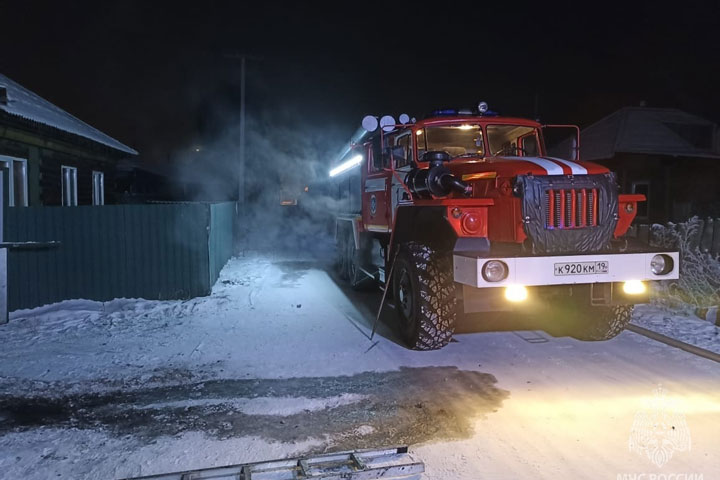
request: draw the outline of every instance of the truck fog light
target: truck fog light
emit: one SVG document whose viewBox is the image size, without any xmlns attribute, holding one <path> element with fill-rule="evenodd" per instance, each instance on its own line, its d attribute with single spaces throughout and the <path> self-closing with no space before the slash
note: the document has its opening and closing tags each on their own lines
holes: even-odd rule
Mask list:
<svg viewBox="0 0 720 480">
<path fill-rule="evenodd" d="M 652 259 L 650 264 L 652 273 L 656 275 L 665 275 L 669 273 L 673 270 L 673 261 L 670 256 L 661 254 L 656 254 Z"/>
<path fill-rule="evenodd" d="M 623 285 L 623 290 L 626 294 L 631 295 L 636 295 L 640 294 L 645 293 L 646 287 L 644 283 L 638 280 L 628 280 Z"/>
<path fill-rule="evenodd" d="M 464 231 L 470 234 L 474 234 L 478 232 L 481 227 L 481 223 L 479 218 L 476 214 L 472 213 L 466 213 L 462 219 L 462 227 Z"/>
<path fill-rule="evenodd" d="M 489 282 L 498 282 L 503 280 L 507 277 L 508 273 L 508 269 L 507 265 L 503 262 L 498 260 L 490 260 L 483 265 L 482 271 L 482 275 L 485 280 Z"/>
<path fill-rule="evenodd" d="M 515 302 L 521 302 L 527 299 L 528 293 L 526 287 L 519 285 L 511 285 L 505 288 L 505 297 L 508 301 Z"/>
</svg>

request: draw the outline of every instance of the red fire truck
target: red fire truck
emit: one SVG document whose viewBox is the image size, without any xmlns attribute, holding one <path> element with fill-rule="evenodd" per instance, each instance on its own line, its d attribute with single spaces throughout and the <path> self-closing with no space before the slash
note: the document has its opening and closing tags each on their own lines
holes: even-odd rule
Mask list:
<svg viewBox="0 0 720 480">
<path fill-rule="evenodd" d="M 645 196 L 620 194 L 614 173 L 595 163 L 547 157 L 543 138 L 544 126 L 535 121 L 496 115 L 482 101 L 474 111 L 441 110 L 418 122 L 402 114 L 397 123 L 393 117 L 367 117 L 329 171 L 343 211 L 335 218 L 339 272 L 355 288 L 378 283 L 393 295 L 400 336 L 413 349 L 438 349 L 450 342 L 458 314 L 511 310 L 521 314 L 544 314 L 548 322 L 562 322 L 568 334 L 587 340 L 606 340 L 619 334 L 629 321 L 634 304 L 648 302 L 648 281 L 678 278 L 678 252 L 657 250 L 624 237 L 635 216 L 638 204 Z"/>
</svg>

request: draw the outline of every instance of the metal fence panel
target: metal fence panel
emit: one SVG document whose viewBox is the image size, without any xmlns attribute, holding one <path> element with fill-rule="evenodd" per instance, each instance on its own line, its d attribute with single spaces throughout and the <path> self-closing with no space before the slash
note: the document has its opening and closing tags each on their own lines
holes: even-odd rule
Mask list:
<svg viewBox="0 0 720 480">
<path fill-rule="evenodd" d="M 10 310 L 35 307 L 63 300 L 81 298 L 103 301 L 115 298 L 182 299 L 208 294 L 222 267 L 232 253 L 232 228 L 234 204 L 183 203 L 173 204 L 8 208 L 5 213 L 5 242 L 60 241 L 61 245 L 47 248 L 13 249 L 8 256 L 8 298 Z"/>
<path fill-rule="evenodd" d="M 214 284 L 218 278 L 220 271 L 227 262 L 231 256 L 233 251 L 233 235 L 234 227 L 233 223 L 236 215 L 235 207 L 235 203 L 226 202 L 228 203 L 212 204 L 210 207 L 210 227 L 208 247 L 209 247 L 210 271 L 210 285 Z"/>
</svg>

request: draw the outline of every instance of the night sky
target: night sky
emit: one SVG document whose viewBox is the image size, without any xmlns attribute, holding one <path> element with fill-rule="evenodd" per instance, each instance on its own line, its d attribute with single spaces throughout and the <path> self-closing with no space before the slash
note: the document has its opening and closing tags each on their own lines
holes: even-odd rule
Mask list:
<svg viewBox="0 0 720 480">
<path fill-rule="evenodd" d="M 667 7 L 658 2 L 628 2 L 612 9 L 607 2 L 570 2 L 550 7 L 539 1 L 524 7 L 520 2 L 433 2 L 431 9 L 418 2 L 353 3 L 201 2 L 32 2 L 0 1 L 2 19 L 0 71 L 83 120 L 139 150 L 147 162 L 164 162 L 171 154 L 237 118 L 239 102 L 239 67 L 228 54 L 251 54 L 248 71 L 249 114 L 304 119 L 304 125 L 333 126 L 350 133 L 365 114 L 408 113 L 417 116 L 441 106 L 473 106 L 482 98 L 504 114 L 541 117 L 542 121 L 587 124 L 625 105 L 678 107 L 720 122 L 720 9 L 717 2 L 701 4 L 676 2 Z"/>
</svg>

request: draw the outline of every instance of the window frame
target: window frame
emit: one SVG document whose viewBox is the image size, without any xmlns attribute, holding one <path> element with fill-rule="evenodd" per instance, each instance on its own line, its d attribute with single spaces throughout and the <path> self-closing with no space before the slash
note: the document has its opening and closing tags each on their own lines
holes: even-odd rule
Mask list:
<svg viewBox="0 0 720 480">
<path fill-rule="evenodd" d="M 0 155 L 0 162 L 7 164 L 9 178 L 8 179 L 8 206 L 11 207 L 18 206 L 25 207 L 29 206 L 29 194 L 28 190 L 29 186 L 28 177 L 28 161 L 27 159 L 5 155 Z M 15 198 L 15 163 L 19 163 L 22 165 L 23 177 L 23 197 L 21 200 L 21 205 L 16 205 Z"/>
<path fill-rule="evenodd" d="M 471 127 L 476 127 L 482 137 L 482 154 L 478 156 L 484 159 L 487 155 L 488 147 L 487 138 L 487 134 L 485 130 L 485 125 L 476 120 L 459 123 L 448 123 L 425 125 L 412 130 L 414 137 L 412 141 L 415 148 L 417 162 L 423 162 L 419 154 L 420 150 L 419 145 L 419 140 L 422 140 L 423 148 L 423 152 L 428 152 L 428 145 L 427 141 L 429 129 L 447 127 L 458 127 L 463 125 L 467 125 Z M 418 134 L 421 130 L 422 134 Z"/>
<path fill-rule="evenodd" d="M 535 126 L 529 125 L 510 123 L 486 123 L 483 128 L 485 139 L 484 139 L 487 149 L 487 156 L 495 156 L 490 145 L 490 135 L 488 131 L 489 127 L 523 127 L 532 129 L 534 131 L 516 137 L 516 141 L 517 141 L 531 135 L 535 134 L 538 150 L 538 156 L 544 156 L 544 147 L 541 136 L 541 128 Z M 516 149 L 516 153 L 522 153 L 521 151 Z M 515 155 L 520 157 L 526 155 Z"/>
<path fill-rule="evenodd" d="M 92 170 L 92 205 L 96 206 L 100 206 L 105 205 L 104 177 L 104 172 L 100 171 Z M 99 192 L 96 191 L 97 186 L 96 182 L 96 178 L 100 178 Z"/>
<path fill-rule="evenodd" d="M 644 205 L 646 215 L 640 215 L 639 206 L 636 216 L 636 220 L 648 220 L 650 216 L 650 209 L 652 194 L 652 182 L 648 179 L 643 179 L 639 180 L 633 180 L 631 183 L 631 194 L 637 194 L 636 187 L 640 185 L 646 186 L 646 192 L 642 193 L 646 198 L 645 202 L 642 202 Z"/>
<path fill-rule="evenodd" d="M 408 142 L 406 154 L 403 160 L 403 164 L 399 166 L 396 159 L 395 160 L 394 168 L 403 168 L 408 166 L 412 166 L 414 162 L 414 140 L 412 137 L 414 134 L 413 130 L 409 130 L 399 133 L 394 140 L 394 146 L 398 146 L 401 139 L 408 137 Z"/>
<path fill-rule="evenodd" d="M 78 206 L 78 195 L 77 172 L 77 167 L 74 167 L 65 165 L 61 165 L 61 206 Z M 65 172 L 67 171 L 72 173 L 73 181 L 72 183 L 73 185 L 72 199 L 69 204 L 66 201 L 66 195 Z"/>
</svg>

